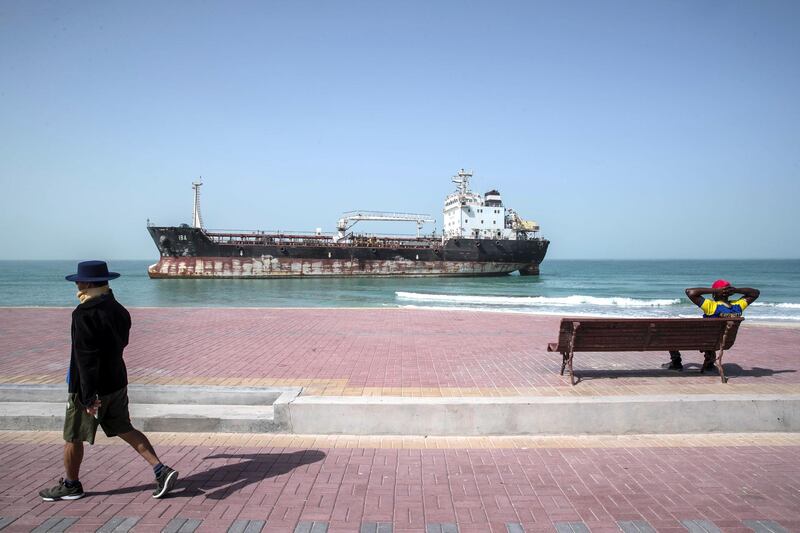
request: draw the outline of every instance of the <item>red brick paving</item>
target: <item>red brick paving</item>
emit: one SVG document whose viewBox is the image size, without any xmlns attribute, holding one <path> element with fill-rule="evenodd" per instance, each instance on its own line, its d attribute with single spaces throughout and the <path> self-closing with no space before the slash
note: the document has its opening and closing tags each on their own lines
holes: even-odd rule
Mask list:
<svg viewBox="0 0 800 533">
<path fill-rule="evenodd" d="M 659 531 L 685 531 L 679 520 L 709 519 L 724 531 L 743 532 L 742 519 L 776 520 L 790 531 L 800 531 L 800 445 L 732 445 L 696 446 L 610 446 L 600 438 L 579 447 L 496 448 L 491 445 L 450 449 L 383 449 L 353 445 L 333 448 L 224 445 L 225 437 L 208 436 L 207 445 L 156 444 L 161 457 L 182 471 L 178 492 L 166 501 L 151 500 L 152 479 L 145 463 L 126 447 L 105 442 L 88 449 L 82 479 L 91 497 L 75 502 L 42 503 L 37 490 L 54 483 L 62 470 L 59 437 L 8 439 L 0 431 L 0 517 L 17 519 L 3 531 L 29 531 L 51 516 L 80 518 L 69 531 L 93 531 L 115 516 L 140 516 L 137 531 L 161 530 L 175 517 L 203 519 L 200 531 L 223 531 L 237 519 L 268 520 L 266 531 L 292 531 L 299 521 L 325 521 L 331 531 L 357 531 L 362 522 L 392 522 L 395 531 L 423 531 L 428 523 L 457 523 L 460 531 L 505 531 L 505 523 L 520 523 L 526 531 L 552 531 L 554 522 L 584 521 L 593 532 L 617 531 L 616 520 L 645 520 Z M 297 384 L 316 394 L 508 395 L 513 394 L 639 394 L 649 392 L 798 392 L 800 330 L 744 324 L 735 347 L 726 356 L 730 384 L 722 386 L 715 375 L 673 374 L 655 370 L 665 354 L 578 354 L 575 369 L 587 379 L 574 389 L 558 373 L 559 355 L 545 353 L 546 342 L 555 341 L 559 317 L 388 309 L 132 309 L 134 327 L 126 358 L 132 383 Z M 69 309 L 0 309 L 0 383 L 62 383 L 69 354 Z M 699 354 L 686 354 L 686 363 L 699 362 Z"/>
<path fill-rule="evenodd" d="M 526 531 L 553 531 L 553 522 L 583 522 L 593 531 L 618 531 L 617 520 L 644 520 L 659 531 L 685 531 L 679 520 L 711 520 L 724 531 L 743 531 L 742 520 L 774 520 L 790 531 L 800 531 L 800 446 L 638 447 L 595 448 L 459 449 L 303 448 L 156 445 L 162 459 L 181 471 L 180 481 L 172 496 L 161 501 L 149 498 L 153 486 L 151 470 L 134 452 L 123 445 L 104 443 L 88 448 L 81 477 L 88 497 L 74 502 L 40 502 L 36 491 L 54 482 L 61 471 L 60 445 L 17 441 L 0 443 L 0 516 L 17 518 L 5 531 L 28 531 L 51 516 L 80 518 L 69 531 L 93 531 L 115 516 L 139 516 L 136 531 L 160 530 L 174 517 L 202 519 L 202 531 L 223 531 L 237 519 L 267 520 L 267 531 L 292 531 L 299 521 L 327 521 L 330 531 L 358 531 L 361 522 L 391 522 L 395 531 L 423 531 L 427 523 L 456 523 L 460 531 L 505 532 L 505 523 L 520 523 Z"/>
<path fill-rule="evenodd" d="M 470 312 L 390 309 L 264 309 L 152 308 L 132 309 L 133 323 L 131 342 L 125 354 L 132 383 L 302 384 L 313 394 L 474 395 L 625 393 L 640 393 L 644 390 L 720 393 L 748 387 L 769 392 L 798 392 L 800 383 L 800 329 L 744 325 L 733 349 L 725 353 L 726 373 L 730 378 L 730 387 L 720 386 L 717 374 L 671 373 L 657 369 L 668 355 L 659 353 L 576 354 L 575 369 L 585 379 L 573 392 L 566 379 L 558 375 L 560 355 L 545 352 L 546 343 L 556 340 L 559 317 Z M 1 308 L 0 313 L 0 383 L 62 382 L 69 354 L 69 309 L 27 309 Z M 702 354 L 683 354 L 687 367 L 696 369 Z"/>
</svg>

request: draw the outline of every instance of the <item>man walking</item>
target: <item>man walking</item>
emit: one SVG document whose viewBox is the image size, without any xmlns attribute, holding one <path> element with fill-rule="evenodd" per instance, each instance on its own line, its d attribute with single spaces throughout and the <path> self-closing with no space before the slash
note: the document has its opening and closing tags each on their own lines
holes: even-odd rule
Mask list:
<svg viewBox="0 0 800 533">
<path fill-rule="evenodd" d="M 130 445 L 153 467 L 157 486 L 153 494 L 153 498 L 161 498 L 173 488 L 179 473 L 161 463 L 147 437 L 131 425 L 128 409 L 127 374 L 122 352 L 128 343 L 131 322 L 129 312 L 116 301 L 107 281 L 119 277 L 118 273 L 108 271 L 107 264 L 102 261 L 86 261 L 78 264 L 77 273 L 64 278 L 77 284 L 79 304 L 73 312 L 71 331 L 72 342 L 70 364 L 67 376 L 68 388 L 68 399 L 64 429 L 64 463 L 66 476 L 57 486 L 40 491 L 41 499 L 48 501 L 79 499 L 85 495 L 79 479 L 79 472 L 83 456 L 83 440 L 93 445 L 98 424 L 108 437 L 118 436 Z"/>
<path fill-rule="evenodd" d="M 759 297 L 760 290 L 752 288 L 735 288 L 728 281 L 720 279 L 714 282 L 710 288 L 687 288 L 685 292 L 688 298 L 695 304 L 702 309 L 705 318 L 715 318 L 740 317 L 745 309 Z M 681 371 L 683 368 L 680 351 L 670 351 L 671 361 L 661 366 L 664 368 Z M 701 368 L 701 372 L 713 370 L 716 354 L 712 351 L 705 351 L 704 356 L 704 362 Z M 729 299 L 735 294 L 741 294 L 740 298 L 733 301 Z M 704 298 L 708 294 L 713 298 Z"/>
</svg>

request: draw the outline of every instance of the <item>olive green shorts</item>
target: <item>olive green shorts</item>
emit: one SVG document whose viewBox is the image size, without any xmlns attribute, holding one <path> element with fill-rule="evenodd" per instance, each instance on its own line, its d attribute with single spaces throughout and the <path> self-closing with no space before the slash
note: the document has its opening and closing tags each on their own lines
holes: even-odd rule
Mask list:
<svg viewBox="0 0 800 533">
<path fill-rule="evenodd" d="M 69 393 L 66 412 L 63 437 L 66 442 L 85 441 L 93 445 L 98 425 L 102 428 L 107 437 L 113 437 L 133 430 L 128 409 L 128 403 L 127 388 L 125 387 L 110 394 L 100 396 L 101 405 L 99 409 L 97 418 L 86 412 L 85 407 L 80 404 L 75 393 Z"/>
</svg>

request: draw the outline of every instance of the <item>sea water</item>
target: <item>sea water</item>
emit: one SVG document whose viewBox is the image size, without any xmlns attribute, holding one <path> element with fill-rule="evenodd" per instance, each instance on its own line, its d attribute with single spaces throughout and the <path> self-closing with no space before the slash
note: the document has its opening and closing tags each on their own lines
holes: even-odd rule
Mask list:
<svg viewBox="0 0 800 533">
<path fill-rule="evenodd" d="M 109 261 L 109 267 L 123 275 L 111 284 L 119 300 L 129 307 L 383 307 L 450 309 L 578 316 L 649 317 L 700 317 L 700 310 L 685 297 L 684 289 L 688 287 L 708 287 L 716 279 L 723 278 L 738 286 L 760 288 L 762 297 L 745 313 L 749 320 L 800 323 L 800 260 L 659 260 L 645 261 L 547 260 L 541 265 L 541 276 L 510 276 L 475 278 L 396 278 L 216 279 L 149 279 L 146 267 L 155 261 Z M 75 285 L 64 280 L 64 275 L 76 272 L 76 261 L 0 261 L 0 307 L 76 306 Z"/>
</svg>

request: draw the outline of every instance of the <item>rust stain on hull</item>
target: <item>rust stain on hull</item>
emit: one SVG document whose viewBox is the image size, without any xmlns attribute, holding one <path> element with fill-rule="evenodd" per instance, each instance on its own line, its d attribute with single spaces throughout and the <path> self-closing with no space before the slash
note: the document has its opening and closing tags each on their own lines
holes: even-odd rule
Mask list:
<svg viewBox="0 0 800 533">
<path fill-rule="evenodd" d="M 530 269 L 530 263 L 459 261 L 368 260 L 310 259 L 285 258 L 267 256 L 260 258 L 214 257 L 162 257 L 159 262 L 147 268 L 150 278 L 286 278 L 313 277 L 393 276 L 416 277 L 435 276 L 458 276 L 503 275 L 518 270 Z"/>
</svg>

